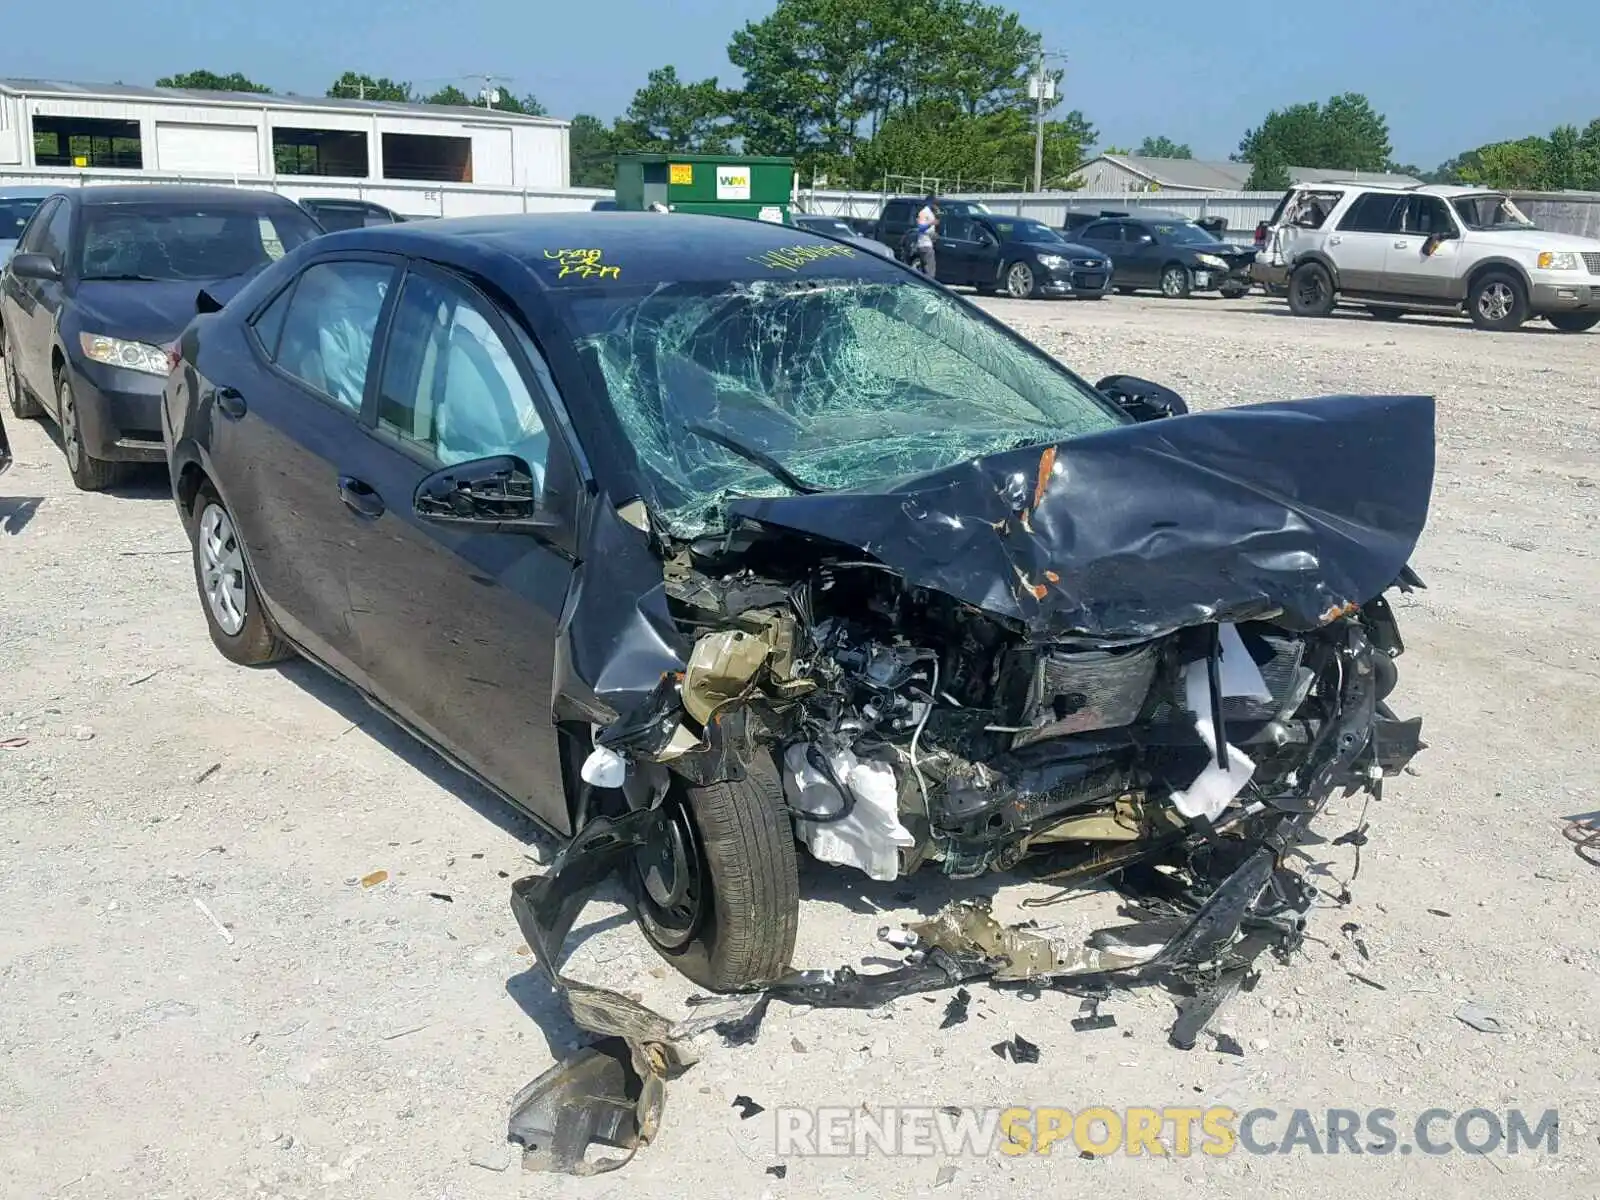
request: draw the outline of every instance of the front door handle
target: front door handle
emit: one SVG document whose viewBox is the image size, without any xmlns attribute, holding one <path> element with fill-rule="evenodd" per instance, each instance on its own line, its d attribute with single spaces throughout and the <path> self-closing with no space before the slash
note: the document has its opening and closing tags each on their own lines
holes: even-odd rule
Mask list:
<svg viewBox="0 0 1600 1200">
<path fill-rule="evenodd" d="M 1338 235 L 1329 236 L 1328 243 L 1332 245 L 1342 244 L 1342 237 Z"/>
<path fill-rule="evenodd" d="M 1409 242 L 1405 240 L 1398 240 L 1393 243 L 1393 247 L 1397 249 L 1405 249 L 1409 248 Z"/>
<path fill-rule="evenodd" d="M 217 408 L 228 418 L 237 420 L 245 414 L 247 407 L 244 397 L 238 389 L 230 387 L 216 387 L 212 393 L 212 398 Z"/>
<path fill-rule="evenodd" d="M 340 499 L 355 514 L 366 519 L 375 519 L 383 514 L 385 506 L 381 496 L 369 484 L 350 476 L 339 476 L 338 483 Z"/>
</svg>

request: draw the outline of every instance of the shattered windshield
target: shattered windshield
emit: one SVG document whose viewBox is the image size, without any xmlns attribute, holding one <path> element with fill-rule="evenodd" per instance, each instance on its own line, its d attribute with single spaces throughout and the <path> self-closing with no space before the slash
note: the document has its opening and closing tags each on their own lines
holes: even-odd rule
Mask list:
<svg viewBox="0 0 1600 1200">
<path fill-rule="evenodd" d="M 725 283 L 672 283 L 632 289 L 588 289 L 563 295 L 563 310 L 596 385 L 602 387 L 655 490 L 654 505 L 675 534 L 690 537 L 721 529 L 723 501 L 735 496 L 772 496 L 879 485 L 1018 446 L 1059 441 L 1117 426 L 1126 420 L 1084 383 L 935 288 L 915 282 L 813 278 Z"/>
<path fill-rule="evenodd" d="M 1153 226 L 1163 243 L 1179 245 L 1219 245 L 1219 239 L 1201 227 L 1191 223 L 1179 223 L 1177 224 L 1162 224 Z"/>
<path fill-rule="evenodd" d="M 1459 217 L 1469 230 L 1482 231 L 1501 229 L 1536 229 L 1535 225 L 1515 204 L 1509 197 L 1497 194 L 1458 197 L 1453 203 Z"/>
</svg>

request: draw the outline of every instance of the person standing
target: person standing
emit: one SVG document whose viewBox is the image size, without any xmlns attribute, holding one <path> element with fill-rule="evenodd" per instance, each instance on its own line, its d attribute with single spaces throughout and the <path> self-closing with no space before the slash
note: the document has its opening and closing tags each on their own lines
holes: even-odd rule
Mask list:
<svg viewBox="0 0 1600 1200">
<path fill-rule="evenodd" d="M 936 279 L 935 237 L 937 230 L 937 208 L 934 196 L 928 195 L 916 219 L 916 233 L 914 241 L 913 266 L 928 278 Z"/>
</svg>

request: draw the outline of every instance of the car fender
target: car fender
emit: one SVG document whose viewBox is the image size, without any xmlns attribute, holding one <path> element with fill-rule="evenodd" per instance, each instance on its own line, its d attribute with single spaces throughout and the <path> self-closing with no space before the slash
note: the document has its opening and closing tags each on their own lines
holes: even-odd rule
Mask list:
<svg viewBox="0 0 1600 1200">
<path fill-rule="evenodd" d="M 1527 296 L 1531 299 L 1533 294 L 1533 285 L 1526 267 L 1514 259 L 1501 255 L 1492 255 L 1472 264 L 1469 270 L 1452 282 L 1450 294 L 1452 299 L 1464 301 L 1467 297 L 1473 284 L 1477 278 L 1490 269 L 1504 269 L 1509 271 L 1519 279 Z"/>
<path fill-rule="evenodd" d="M 1310 250 L 1297 256 L 1290 267 L 1290 274 L 1301 265 L 1310 262 L 1314 262 L 1324 267 L 1329 272 L 1336 290 L 1341 286 L 1338 267 L 1331 258 L 1322 250 Z"/>
</svg>

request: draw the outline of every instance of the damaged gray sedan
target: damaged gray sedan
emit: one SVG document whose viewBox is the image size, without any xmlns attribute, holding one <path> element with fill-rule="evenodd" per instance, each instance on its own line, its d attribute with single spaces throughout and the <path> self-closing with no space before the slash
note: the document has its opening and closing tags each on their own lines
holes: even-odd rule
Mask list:
<svg viewBox="0 0 1600 1200">
<path fill-rule="evenodd" d="M 185 336 L 186 362 L 169 391 L 175 490 L 186 515 L 204 504 L 231 516 L 244 562 L 236 600 L 267 634 L 235 649 L 294 647 L 352 681 L 384 709 L 529 812 L 564 843 L 551 870 L 513 886 L 518 925 L 580 1024 L 604 1038 L 518 1098 L 512 1134 L 555 1169 L 576 1170 L 590 1140 L 637 1147 L 656 1127 L 664 1078 L 687 1063 L 687 1027 L 558 974 L 563 942 L 594 884 L 615 873 L 632 881 L 641 929 L 663 956 L 705 989 L 817 1005 L 863 1005 L 971 979 L 1078 988 L 1165 972 L 1189 996 L 1172 1039 L 1185 1045 L 1263 949 L 1292 949 L 1313 895 L 1288 864 L 1331 795 L 1378 789 L 1420 749 L 1419 726 L 1389 709 L 1402 643 L 1385 592 L 1421 585 L 1407 564 L 1426 520 L 1434 468 L 1433 400 L 1414 396 L 1327 397 L 1192 414 L 1164 387 L 1121 375 L 1091 385 L 966 301 L 890 261 L 765 222 L 610 214 L 435 222 L 331 235 L 291 255 Z M 282 296 L 325 295 L 294 283 L 357 252 L 376 285 L 369 308 L 319 317 L 330 328 L 377 318 L 360 415 L 371 436 L 300 438 L 333 453 L 346 513 L 310 538 L 276 526 L 319 519 L 311 499 L 252 495 L 278 478 L 229 468 L 235 429 L 205 412 L 219 372 L 271 421 L 291 422 L 290 389 L 243 366 Z M 905 967 L 875 975 L 793 968 L 801 852 L 884 882 L 930 871 L 965 879 L 1020 869 L 1073 886 L 1110 875 L 1141 896 L 1138 919 L 1076 948 L 1003 927 L 972 901 L 913 931 Z M 289 561 L 294 544 L 328 556 L 317 574 Z M 340 580 L 340 612 L 315 608 Z"/>
</svg>

